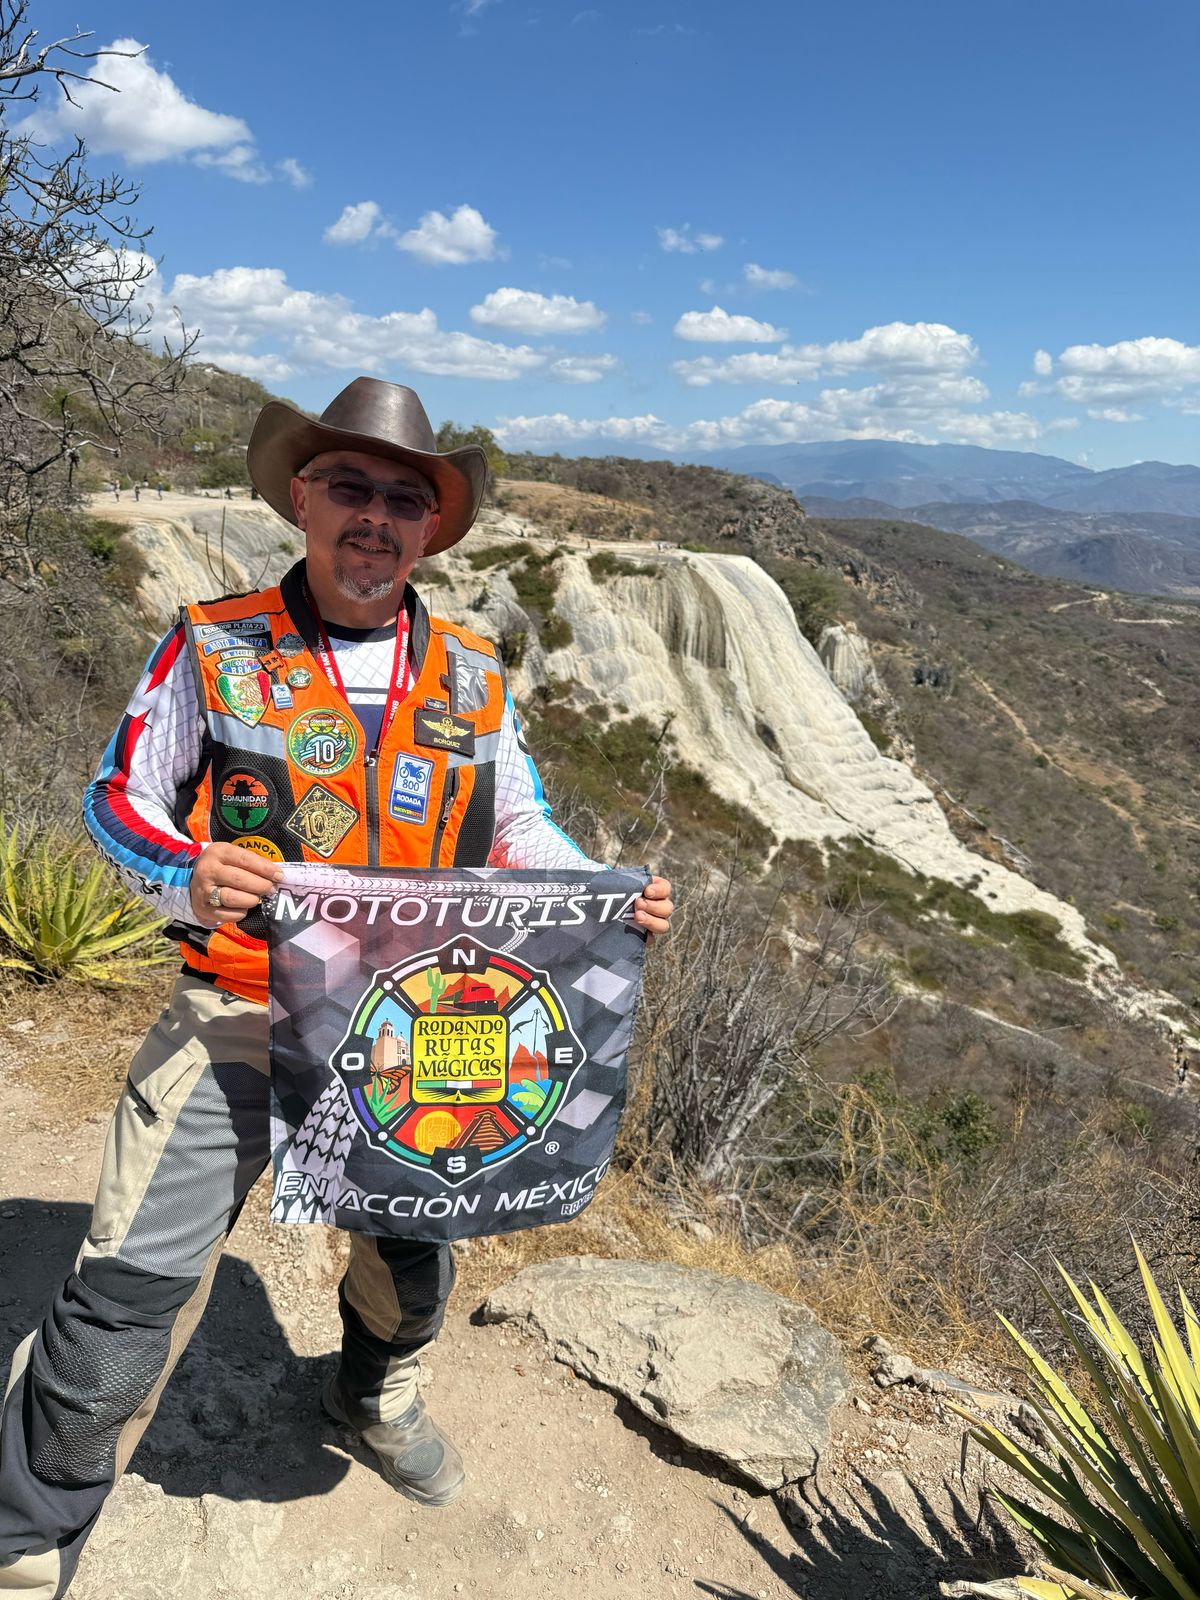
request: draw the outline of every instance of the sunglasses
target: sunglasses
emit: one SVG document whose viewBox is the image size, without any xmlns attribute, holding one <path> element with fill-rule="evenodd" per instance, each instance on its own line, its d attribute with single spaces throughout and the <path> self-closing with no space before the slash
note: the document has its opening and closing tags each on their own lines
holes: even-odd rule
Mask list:
<svg viewBox="0 0 1200 1600">
<path fill-rule="evenodd" d="M 427 495 L 416 486 L 380 483 L 342 468 L 316 469 L 302 476 L 302 481 L 325 478 L 327 494 L 333 503 L 350 509 L 365 510 L 378 494 L 383 498 L 389 515 L 399 520 L 417 521 L 436 508 Z"/>
</svg>

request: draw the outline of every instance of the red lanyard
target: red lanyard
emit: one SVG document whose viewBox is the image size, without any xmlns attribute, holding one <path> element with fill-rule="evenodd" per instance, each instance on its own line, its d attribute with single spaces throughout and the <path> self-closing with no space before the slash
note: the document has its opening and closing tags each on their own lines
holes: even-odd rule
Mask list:
<svg viewBox="0 0 1200 1600">
<path fill-rule="evenodd" d="M 381 720 L 377 748 L 382 746 L 401 701 L 411 690 L 415 681 L 408 652 L 409 622 L 406 610 L 402 606 L 396 620 L 395 650 L 388 694 Z M 305 585 L 306 597 L 317 627 L 318 636 L 317 659 L 324 674 L 349 705 L 342 676 L 324 624 L 312 594 Z"/>
</svg>

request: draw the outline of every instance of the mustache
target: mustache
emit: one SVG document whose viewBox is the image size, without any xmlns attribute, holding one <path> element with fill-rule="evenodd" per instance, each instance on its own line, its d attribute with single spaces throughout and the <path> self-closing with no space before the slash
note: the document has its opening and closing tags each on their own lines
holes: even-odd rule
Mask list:
<svg viewBox="0 0 1200 1600">
<path fill-rule="evenodd" d="M 363 539 L 371 543 L 385 546 L 390 552 L 396 555 L 401 554 L 401 545 L 388 530 L 374 527 L 359 526 L 345 531 L 339 536 L 336 548 L 340 549 L 356 539 Z"/>
</svg>

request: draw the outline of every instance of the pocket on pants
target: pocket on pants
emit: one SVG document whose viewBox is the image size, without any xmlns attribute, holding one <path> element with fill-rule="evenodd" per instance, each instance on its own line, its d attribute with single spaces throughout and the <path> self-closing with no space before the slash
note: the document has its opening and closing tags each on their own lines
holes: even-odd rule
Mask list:
<svg viewBox="0 0 1200 1600">
<path fill-rule="evenodd" d="M 149 1119 L 157 1121 L 170 1111 L 183 1096 L 187 1079 L 193 1068 L 204 1065 L 208 1057 L 201 1043 L 194 1035 L 180 1040 L 175 1029 L 165 1025 L 161 1017 L 152 1027 L 131 1062 L 126 1082 L 126 1090 L 137 1106 Z"/>
</svg>

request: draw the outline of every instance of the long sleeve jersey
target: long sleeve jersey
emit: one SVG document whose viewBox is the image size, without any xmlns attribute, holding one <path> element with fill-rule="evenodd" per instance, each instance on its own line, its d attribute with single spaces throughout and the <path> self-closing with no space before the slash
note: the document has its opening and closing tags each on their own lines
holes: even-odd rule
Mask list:
<svg viewBox="0 0 1200 1600">
<path fill-rule="evenodd" d="M 202 847 L 180 830 L 175 821 L 177 795 L 194 781 L 201 765 L 204 730 L 182 624 L 175 625 L 153 650 L 140 682 L 84 796 L 83 820 L 96 846 L 133 893 L 146 900 L 158 915 L 199 927 L 189 901 L 192 869 Z M 506 697 L 496 763 L 496 825 L 489 866 L 544 869 L 599 868 L 555 825 L 510 696 Z M 338 630 L 328 629 L 351 706 L 363 720 L 377 715 L 386 696 L 393 656 L 394 630 Z"/>
</svg>

